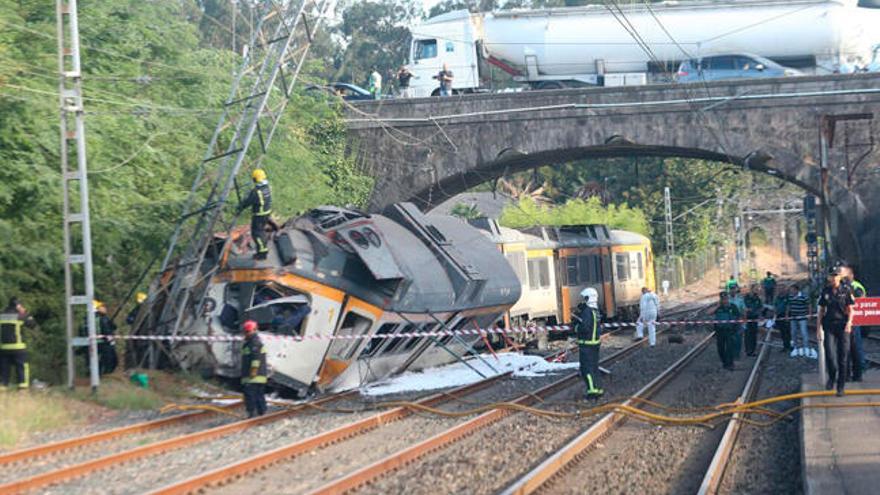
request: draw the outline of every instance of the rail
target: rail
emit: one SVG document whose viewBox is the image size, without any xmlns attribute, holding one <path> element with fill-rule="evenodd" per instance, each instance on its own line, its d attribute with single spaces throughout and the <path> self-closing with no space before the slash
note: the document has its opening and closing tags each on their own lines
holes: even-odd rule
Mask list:
<svg viewBox="0 0 880 495">
<path fill-rule="evenodd" d="M 711 462 L 698 491 L 699 495 L 717 494 L 718 490 L 737 440 L 742 424 L 741 420 L 743 414 L 738 412 L 733 414 L 721 439 Z M 740 396 L 735 403 L 739 405 L 752 401 L 757 393 L 759 386 L 760 376 L 763 369 L 762 364 L 769 350 L 769 343 L 772 337 L 772 332 L 767 332 L 763 344 L 746 383 Z"/>
</svg>

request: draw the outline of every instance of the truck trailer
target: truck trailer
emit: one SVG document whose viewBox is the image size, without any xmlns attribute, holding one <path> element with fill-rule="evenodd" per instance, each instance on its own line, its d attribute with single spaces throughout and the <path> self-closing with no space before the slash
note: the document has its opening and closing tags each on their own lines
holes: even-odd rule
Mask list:
<svg viewBox="0 0 880 495">
<path fill-rule="evenodd" d="M 846 63 L 866 63 L 871 60 L 871 49 L 880 39 L 880 10 L 857 0 L 746 0 L 742 1 L 702 1 L 620 4 L 620 11 L 613 4 L 534 10 L 509 10 L 473 14 L 467 11 L 454 11 L 431 18 L 414 28 L 409 69 L 415 76 L 410 86 L 414 97 L 438 95 L 437 75 L 445 64 L 454 73 L 453 90 L 456 94 L 495 90 L 493 72 L 502 71 L 524 88 L 553 89 L 586 85 L 622 86 L 670 80 L 681 61 L 719 54 L 754 53 L 809 74 L 833 73 Z"/>
</svg>

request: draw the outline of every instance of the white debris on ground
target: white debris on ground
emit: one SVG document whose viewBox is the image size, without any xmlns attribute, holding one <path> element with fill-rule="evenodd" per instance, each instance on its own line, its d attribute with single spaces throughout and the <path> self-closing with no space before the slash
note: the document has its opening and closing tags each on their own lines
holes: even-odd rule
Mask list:
<svg viewBox="0 0 880 495">
<path fill-rule="evenodd" d="M 489 354 L 480 355 L 483 360 L 472 358 L 467 360 L 467 365 L 458 362 L 421 371 L 409 371 L 390 379 L 370 385 L 360 390 L 362 395 L 376 396 L 413 391 L 424 391 L 463 386 L 482 380 L 481 376 L 468 366 L 469 365 L 487 377 L 510 372 L 517 377 L 539 377 L 549 373 L 561 372 L 578 368 L 578 363 L 552 363 L 539 356 L 510 353 L 500 353 L 496 357 Z"/>
</svg>

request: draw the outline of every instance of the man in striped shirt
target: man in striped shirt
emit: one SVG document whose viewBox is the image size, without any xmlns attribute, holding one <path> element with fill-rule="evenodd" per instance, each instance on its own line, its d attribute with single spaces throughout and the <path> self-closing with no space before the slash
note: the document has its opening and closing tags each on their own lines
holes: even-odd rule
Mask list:
<svg viewBox="0 0 880 495">
<path fill-rule="evenodd" d="M 791 330 L 792 342 L 794 348 L 791 354 L 792 357 L 799 356 L 808 356 L 811 354 L 809 344 L 807 326 L 807 320 L 809 313 L 809 298 L 801 289 L 798 284 L 794 284 L 791 289 L 791 293 L 788 299 L 786 315 L 789 319 L 790 326 Z M 797 342 L 800 337 L 800 344 Z"/>
</svg>

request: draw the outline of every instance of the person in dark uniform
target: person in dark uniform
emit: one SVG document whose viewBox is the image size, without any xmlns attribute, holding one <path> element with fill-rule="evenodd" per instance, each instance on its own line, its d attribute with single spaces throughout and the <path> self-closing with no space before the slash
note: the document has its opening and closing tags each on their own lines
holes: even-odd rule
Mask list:
<svg viewBox="0 0 880 495">
<path fill-rule="evenodd" d="M 764 293 L 764 302 L 767 304 L 772 304 L 774 301 L 776 291 L 777 283 L 771 272 L 768 271 L 765 278 L 762 282 Z"/>
<path fill-rule="evenodd" d="M 579 354 L 580 372 L 584 379 L 587 387 L 585 398 L 590 399 L 596 399 L 602 396 L 604 392 L 600 385 L 599 374 L 599 362 L 601 327 L 600 317 L 598 309 L 598 294 L 596 289 L 588 287 L 582 290 L 580 295 L 584 298 L 584 304 L 579 306 L 576 329 Z"/>
<path fill-rule="evenodd" d="M 241 381 L 246 409 L 249 417 L 260 416 L 266 413 L 267 407 L 265 397 L 265 388 L 267 381 L 267 366 L 266 351 L 257 333 L 258 324 L 252 320 L 246 320 L 242 326 L 245 337 L 241 353 Z"/>
<path fill-rule="evenodd" d="M 249 207 L 252 209 L 251 226 L 251 235 L 256 247 L 256 252 L 253 258 L 259 260 L 266 259 L 268 252 L 268 248 L 265 230 L 267 225 L 269 224 L 272 207 L 271 191 L 266 173 L 263 169 L 255 169 L 252 174 L 252 179 L 255 185 L 248 195 L 238 206 L 238 213 Z"/>
<path fill-rule="evenodd" d="M 9 385 L 11 377 L 11 369 L 15 367 L 18 389 L 29 389 L 29 365 L 27 357 L 27 347 L 23 333 L 24 327 L 32 328 L 36 325 L 34 319 L 28 315 L 27 311 L 16 297 L 12 297 L 7 306 L 0 315 L 0 390 L 6 390 Z"/>
<path fill-rule="evenodd" d="M 844 396 L 848 348 L 852 325 L 854 298 L 849 285 L 841 283 L 844 279 L 842 267 L 836 266 L 831 269 L 826 284 L 821 291 L 818 303 L 819 307 L 818 314 L 817 339 L 824 345 L 826 366 L 828 377 L 825 389 L 830 390 L 836 386 L 838 396 Z"/>
<path fill-rule="evenodd" d="M 714 319 L 716 322 L 714 325 L 716 344 L 717 350 L 724 369 L 731 370 L 735 369 L 733 364 L 735 351 L 736 337 L 740 325 L 737 320 L 740 318 L 740 312 L 738 308 L 730 302 L 730 297 L 728 291 L 722 291 L 719 295 L 720 300 L 719 306 L 714 313 Z"/>
<path fill-rule="evenodd" d="M 763 307 L 763 304 L 759 295 L 757 285 L 753 285 L 750 289 L 750 292 L 745 296 L 744 301 L 746 309 L 746 318 L 750 321 L 746 324 L 745 339 L 745 351 L 747 356 L 755 356 L 757 344 L 757 334 L 758 324 L 757 319 L 760 318 Z"/>
<path fill-rule="evenodd" d="M 95 300 L 94 305 L 96 312 L 96 329 L 98 336 L 106 338 L 99 339 L 97 345 L 99 374 L 103 375 L 111 373 L 117 368 L 118 362 L 115 339 L 109 338 L 114 336 L 117 327 L 107 314 L 107 310 L 106 306 L 103 302 Z"/>
<path fill-rule="evenodd" d="M 865 356 L 863 342 L 862 327 L 858 326 L 853 326 L 850 336 L 850 343 L 849 356 L 847 370 L 847 378 L 854 382 L 858 382 L 862 381 L 862 374 L 866 367 Z M 867 293 L 864 285 L 854 278 L 854 274 L 855 270 L 852 265 L 843 265 L 843 274 L 849 282 L 854 299 L 866 297 Z"/>
</svg>

